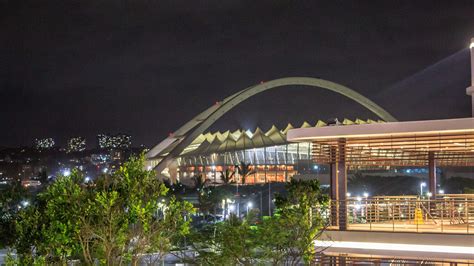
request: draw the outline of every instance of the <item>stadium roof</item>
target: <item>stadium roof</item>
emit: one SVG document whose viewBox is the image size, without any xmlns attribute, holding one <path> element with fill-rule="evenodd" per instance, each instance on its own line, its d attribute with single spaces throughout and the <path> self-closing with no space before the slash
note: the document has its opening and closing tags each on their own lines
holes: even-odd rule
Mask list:
<svg viewBox="0 0 474 266">
<path fill-rule="evenodd" d="M 191 144 L 186 147 L 181 154 L 181 156 L 192 155 L 219 153 L 230 151 L 240 150 L 264 147 L 287 144 L 287 134 L 290 130 L 295 128 L 292 124 L 288 123 L 283 129 L 280 129 L 274 125 L 265 131 L 258 127 L 253 132 L 249 130 L 244 131 L 240 130 L 220 132 L 220 131 L 201 134 L 193 140 Z M 342 122 L 337 122 L 337 124 L 348 125 L 356 125 L 376 123 L 385 123 L 381 120 L 375 121 L 370 119 L 366 120 L 357 119 L 353 121 L 345 118 Z M 326 127 L 328 123 L 318 120 L 315 124 L 311 124 L 308 122 L 303 122 L 300 128 Z M 176 145 L 171 145 L 159 155 L 164 156 Z"/>
</svg>

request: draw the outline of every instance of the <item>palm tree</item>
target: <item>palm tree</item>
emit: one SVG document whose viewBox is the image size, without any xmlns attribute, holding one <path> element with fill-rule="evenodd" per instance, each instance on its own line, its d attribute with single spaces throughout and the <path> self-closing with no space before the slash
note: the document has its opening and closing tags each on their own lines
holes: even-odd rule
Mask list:
<svg viewBox="0 0 474 266">
<path fill-rule="evenodd" d="M 198 194 L 201 194 L 204 188 L 207 184 L 209 181 L 209 179 L 207 179 L 201 174 L 197 175 L 196 175 L 192 178 L 194 182 L 194 187 L 198 192 Z"/>
<path fill-rule="evenodd" d="M 235 171 L 233 171 L 228 168 L 228 169 L 225 170 L 225 173 L 224 171 L 220 171 L 220 176 L 222 180 L 225 185 L 229 184 L 233 182 L 233 178 L 235 174 Z"/>
<path fill-rule="evenodd" d="M 242 180 L 242 184 L 245 184 L 246 178 L 251 175 L 255 173 L 255 171 L 251 169 L 251 165 L 250 163 L 246 164 L 246 163 L 242 161 L 241 163 L 240 161 L 240 165 L 236 165 L 236 166 L 238 170 L 239 175 L 240 175 Z"/>
</svg>

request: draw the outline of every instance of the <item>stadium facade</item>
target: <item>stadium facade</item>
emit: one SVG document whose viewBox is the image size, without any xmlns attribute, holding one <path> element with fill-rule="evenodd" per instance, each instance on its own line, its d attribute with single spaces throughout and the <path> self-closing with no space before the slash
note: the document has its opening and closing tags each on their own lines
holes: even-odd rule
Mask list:
<svg viewBox="0 0 474 266">
<path fill-rule="evenodd" d="M 179 180 L 185 183 L 194 176 L 201 175 L 215 183 L 223 183 L 220 172 L 228 170 L 235 171 L 237 165 L 243 163 L 248 164 L 253 173 L 244 180 L 248 184 L 274 182 L 286 182 L 296 175 L 310 175 L 327 174 L 328 170 L 325 165 L 316 165 L 312 159 L 312 142 L 287 142 L 287 135 L 288 131 L 295 128 L 291 123 L 284 128 L 280 129 L 274 125 L 264 131 L 258 127 L 254 130 L 240 130 L 220 132 L 209 132 L 201 134 L 197 137 L 183 150 L 179 156 L 175 157 L 163 174 L 172 180 Z M 326 122 L 320 120 L 313 124 L 304 122 L 299 128 L 323 127 L 337 125 L 349 125 L 382 123 L 385 121 L 365 120 L 357 119 L 353 121 L 345 118 L 341 123 L 337 120 Z M 160 153 L 157 157 L 165 157 L 174 146 L 170 146 Z M 238 182 L 242 182 L 238 173 L 236 177 Z"/>
</svg>

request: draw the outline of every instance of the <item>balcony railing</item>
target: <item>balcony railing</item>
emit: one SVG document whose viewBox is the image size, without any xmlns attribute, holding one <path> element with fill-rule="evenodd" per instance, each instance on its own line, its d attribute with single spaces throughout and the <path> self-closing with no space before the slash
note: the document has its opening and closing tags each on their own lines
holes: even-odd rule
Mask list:
<svg viewBox="0 0 474 266">
<path fill-rule="evenodd" d="M 436 233 L 467 234 L 474 234 L 474 199 L 473 195 L 452 195 L 435 198 L 437 199 L 421 199 L 415 196 L 409 196 L 362 198 L 351 198 L 344 201 L 331 201 L 331 213 L 330 217 L 332 226 L 329 229 L 339 230 L 339 223 L 344 221 L 345 217 L 339 218 L 340 208 L 347 208 L 346 230 L 374 231 L 409 232 L 416 232 L 423 233 L 427 232 Z"/>
</svg>

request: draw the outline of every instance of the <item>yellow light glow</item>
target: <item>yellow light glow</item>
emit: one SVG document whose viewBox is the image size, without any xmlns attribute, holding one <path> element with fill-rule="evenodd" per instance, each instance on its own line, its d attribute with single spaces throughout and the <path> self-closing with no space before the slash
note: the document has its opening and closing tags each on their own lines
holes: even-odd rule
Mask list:
<svg viewBox="0 0 474 266">
<path fill-rule="evenodd" d="M 380 250 L 403 251 L 428 252 L 435 253 L 445 253 L 464 254 L 473 255 L 473 247 L 463 246 L 455 246 L 433 245 L 402 244 L 383 243 L 367 242 L 360 242 L 338 241 L 327 241 L 315 240 L 314 243 L 317 246 L 336 248 L 368 249 L 373 250 Z"/>
</svg>

